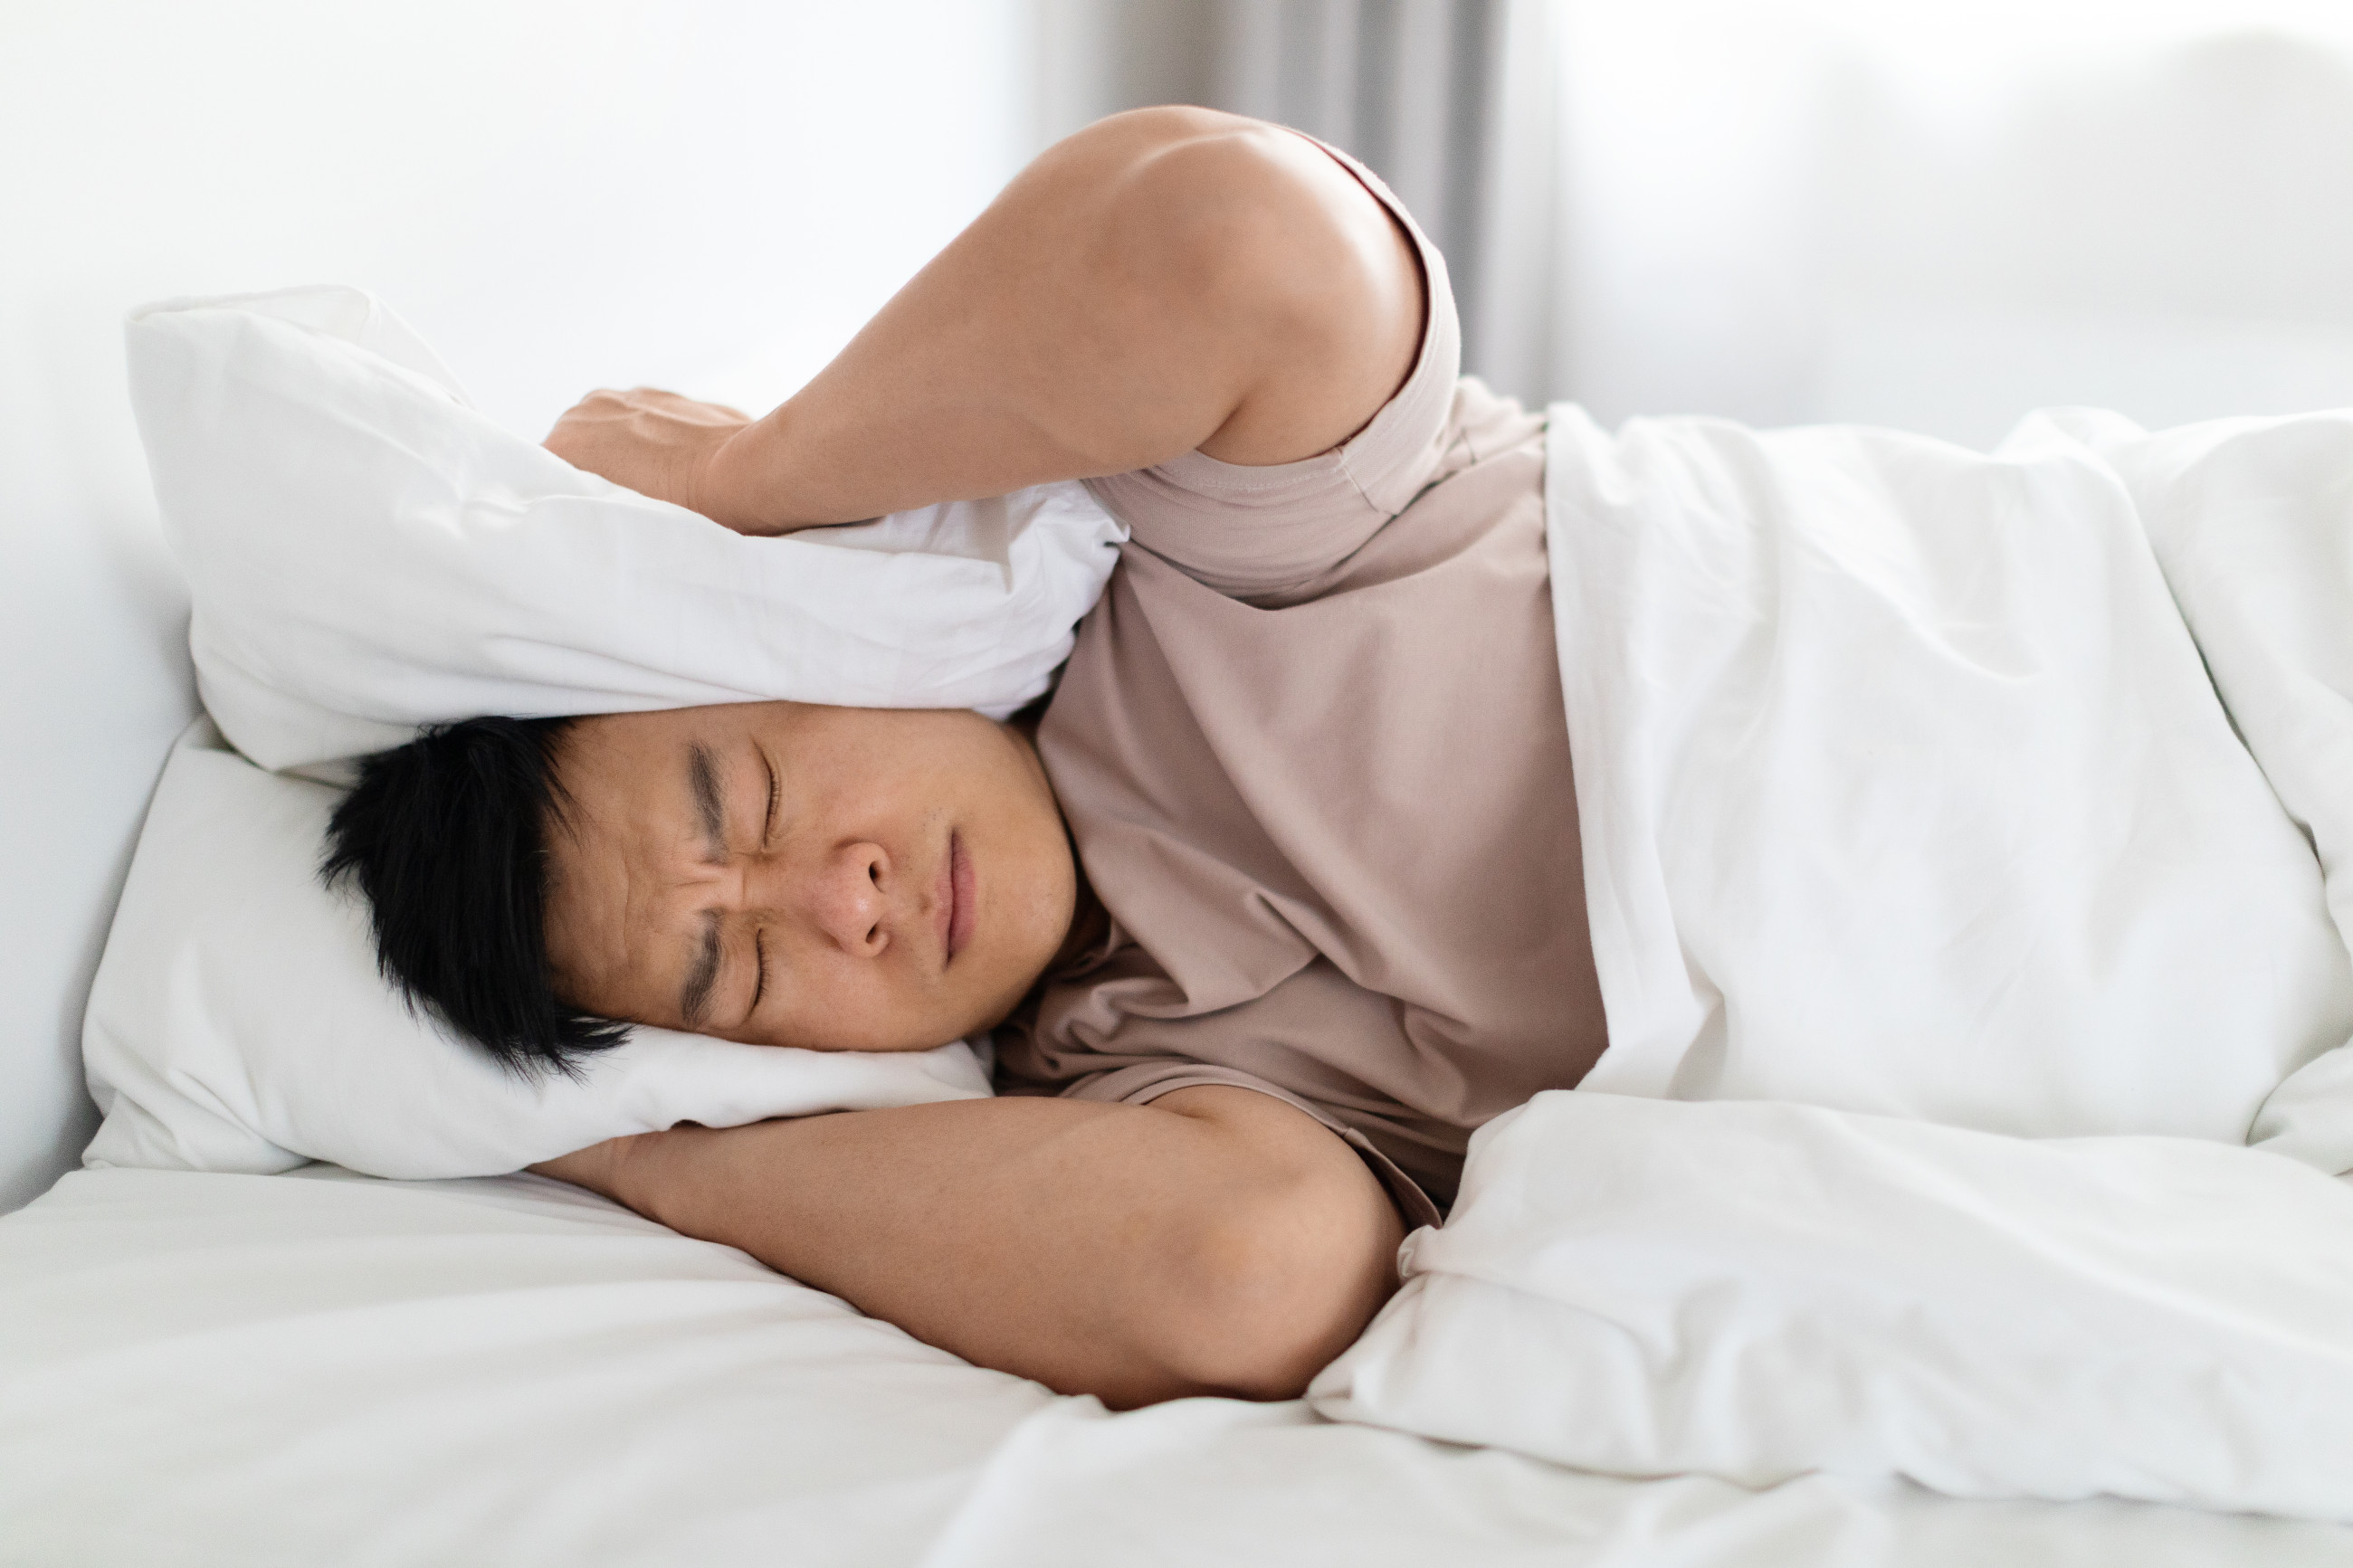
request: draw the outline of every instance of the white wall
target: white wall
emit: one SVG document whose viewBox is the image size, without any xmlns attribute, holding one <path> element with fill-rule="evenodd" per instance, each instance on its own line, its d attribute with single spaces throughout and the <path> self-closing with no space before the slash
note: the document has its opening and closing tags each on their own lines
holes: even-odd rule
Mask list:
<svg viewBox="0 0 2353 1568">
<path fill-rule="evenodd" d="M 372 288 L 435 342 L 489 414 L 535 435 L 587 386 L 647 383 L 765 405 L 803 380 L 1010 175 L 1036 134 L 1031 11 L 1020 0 L 665 4 L 650 0 L 0 0 L 0 1210 L 26 1202 L 76 1155 L 92 1123 L 79 1087 L 79 1016 L 135 827 L 166 742 L 194 708 L 184 648 L 185 599 L 158 535 L 123 384 L 118 321 L 145 299 L 335 279 Z"/>
<path fill-rule="evenodd" d="M 1514 379 L 1584 402 L 1608 423 L 1633 414 L 1704 412 L 1767 424 L 1840 419 L 1889 424 L 1989 445 L 2031 406 L 2065 402 L 2115 406 L 2147 424 L 2353 404 L 2353 5 L 2335 0 L 1562 0 L 1546 10 L 1557 56 L 1558 217 L 1550 315 L 1535 321 Z"/>
</svg>

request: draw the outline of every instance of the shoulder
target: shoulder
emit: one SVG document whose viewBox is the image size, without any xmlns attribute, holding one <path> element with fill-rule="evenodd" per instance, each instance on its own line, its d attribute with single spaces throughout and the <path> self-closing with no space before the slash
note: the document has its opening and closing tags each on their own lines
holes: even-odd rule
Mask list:
<svg viewBox="0 0 2353 1568">
<path fill-rule="evenodd" d="M 1174 107 L 1136 110 L 1096 122 L 1050 153 L 1056 178 L 1093 182 L 1103 207 L 1100 265 L 1157 301 L 1181 300 L 1258 348 L 1263 373 L 1229 423 L 1199 449 L 1222 460 L 1250 467 L 1286 463 L 1337 446 L 1362 426 L 1402 384 L 1420 346 L 1427 300 L 1417 249 L 1400 223 L 1356 175 L 1311 139 L 1270 123 L 1199 109 Z"/>
<path fill-rule="evenodd" d="M 1345 167 L 1306 137 L 1271 123 L 1213 110 L 1174 106 L 1134 110 L 1099 121 L 1054 146 L 1037 164 L 1035 174 L 1103 207 L 1108 260 L 1164 283 L 1174 281 L 1246 293 L 1252 307 L 1264 306 L 1269 284 L 1285 285 L 1300 303 L 1322 298 L 1379 258 L 1390 223 L 1381 205 Z"/>
</svg>

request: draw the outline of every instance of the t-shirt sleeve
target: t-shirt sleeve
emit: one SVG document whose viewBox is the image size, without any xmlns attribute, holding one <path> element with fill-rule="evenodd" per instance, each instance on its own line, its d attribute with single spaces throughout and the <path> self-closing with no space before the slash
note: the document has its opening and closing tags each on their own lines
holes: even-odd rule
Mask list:
<svg viewBox="0 0 2353 1568">
<path fill-rule="evenodd" d="M 1193 451 L 1159 466 L 1086 481 L 1094 497 L 1131 531 L 1132 545 L 1150 551 L 1210 588 L 1238 597 L 1278 592 L 1324 573 L 1358 549 L 1437 477 L 1446 455 L 1449 419 L 1461 367 L 1460 325 L 1442 257 L 1379 179 L 1345 153 L 1325 148 L 1395 214 L 1416 245 L 1425 285 L 1425 321 L 1420 351 L 1406 382 L 1361 432 L 1335 449 L 1295 463 L 1265 467 L 1234 466 Z"/>
<path fill-rule="evenodd" d="M 1409 1228 L 1442 1224 L 1442 1215 L 1432 1197 L 1394 1161 L 1376 1148 L 1365 1135 L 1311 1101 L 1244 1071 L 1229 1068 L 1181 1060 L 1162 1060 L 1112 1068 L 1080 1079 L 1060 1089 L 1061 1098 L 1141 1105 L 1179 1089 L 1208 1086 L 1238 1087 L 1261 1092 L 1299 1109 L 1335 1133 L 1361 1157 L 1388 1191 Z"/>
</svg>

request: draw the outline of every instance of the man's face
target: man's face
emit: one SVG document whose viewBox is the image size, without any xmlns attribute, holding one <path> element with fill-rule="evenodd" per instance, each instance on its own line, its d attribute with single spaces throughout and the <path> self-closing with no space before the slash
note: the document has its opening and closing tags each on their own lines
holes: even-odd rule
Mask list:
<svg viewBox="0 0 2353 1568">
<path fill-rule="evenodd" d="M 592 718 L 567 731 L 557 755 L 556 776 L 569 801 L 565 823 L 549 832 L 548 946 L 559 996 L 585 1012 L 759 1044 L 880 1051 L 932 1048 L 1003 1018 L 1050 961 L 1072 922 L 1077 879 L 1058 808 L 1032 747 L 1018 731 L 965 711 L 863 710 L 767 702 Z"/>
</svg>

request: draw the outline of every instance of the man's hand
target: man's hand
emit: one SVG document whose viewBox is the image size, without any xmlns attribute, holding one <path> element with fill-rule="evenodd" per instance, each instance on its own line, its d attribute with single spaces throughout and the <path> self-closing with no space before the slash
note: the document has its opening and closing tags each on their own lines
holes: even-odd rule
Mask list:
<svg viewBox="0 0 2353 1568">
<path fill-rule="evenodd" d="M 639 388 L 625 392 L 596 390 L 559 418 L 543 445 L 569 463 L 649 496 L 709 513 L 699 502 L 705 488 L 702 481 L 719 446 L 753 421 L 742 411 L 656 389 Z"/>
</svg>

